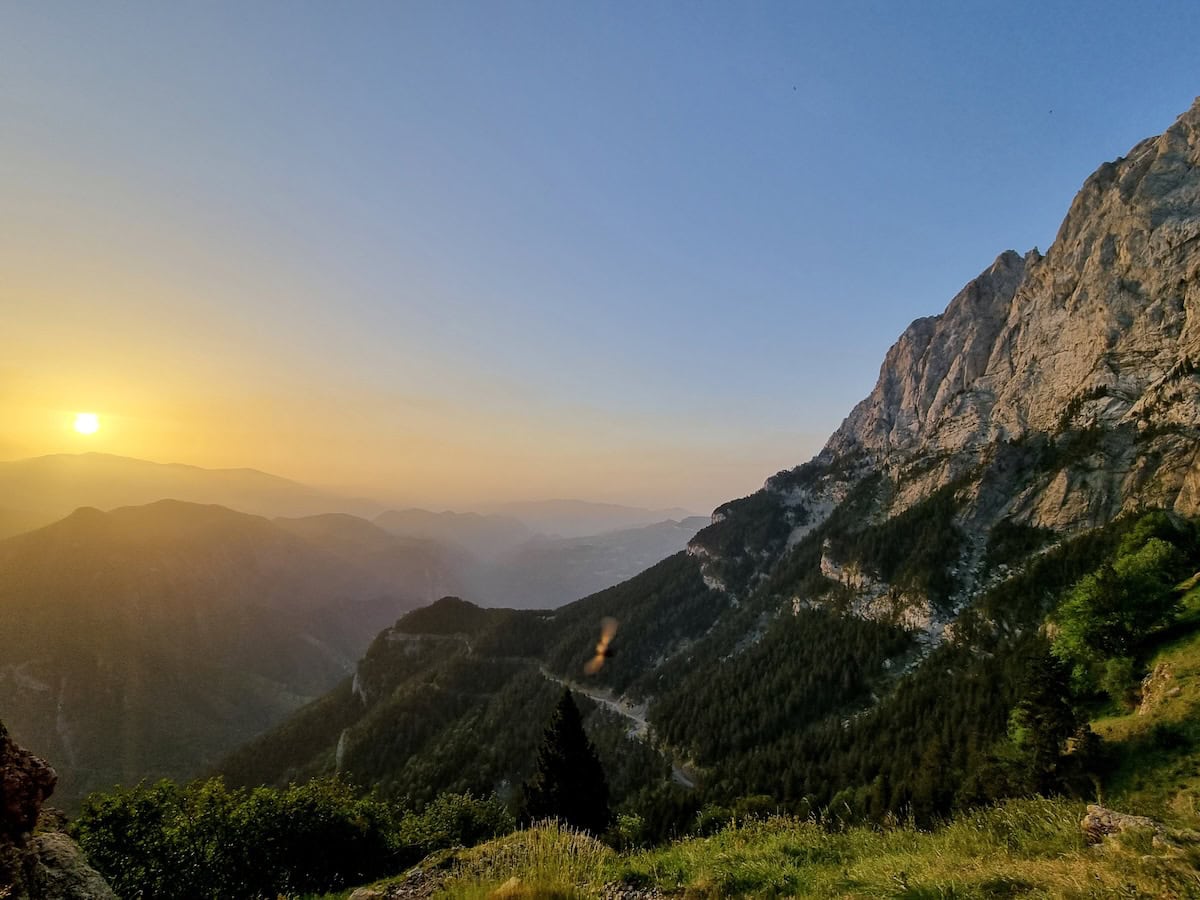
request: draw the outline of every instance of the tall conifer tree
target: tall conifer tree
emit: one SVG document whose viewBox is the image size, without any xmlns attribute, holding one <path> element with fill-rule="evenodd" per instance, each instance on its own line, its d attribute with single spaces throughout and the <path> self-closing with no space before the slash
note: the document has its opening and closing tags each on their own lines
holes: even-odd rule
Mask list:
<svg viewBox="0 0 1200 900">
<path fill-rule="evenodd" d="M 538 756 L 535 773 L 525 787 L 525 812 L 530 819 L 556 818 L 577 828 L 598 834 L 606 829 L 610 818 L 607 781 L 597 755 L 583 729 L 581 716 L 568 688 L 559 702 L 548 726 Z"/>
</svg>

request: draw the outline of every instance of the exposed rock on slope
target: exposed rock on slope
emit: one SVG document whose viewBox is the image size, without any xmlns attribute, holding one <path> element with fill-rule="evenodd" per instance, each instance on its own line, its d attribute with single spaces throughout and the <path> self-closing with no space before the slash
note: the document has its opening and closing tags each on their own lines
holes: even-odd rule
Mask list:
<svg viewBox="0 0 1200 900">
<path fill-rule="evenodd" d="M 1111 462 L 1109 484 L 1080 486 L 1071 474 L 1050 481 L 1015 506 L 1029 520 L 1063 529 L 1094 525 L 1129 505 L 1163 505 L 1191 515 L 1200 511 L 1200 474 L 1196 441 L 1200 412 L 1200 304 L 1200 100 L 1162 135 L 1139 143 L 1126 157 L 1102 166 L 1085 183 L 1045 257 L 1032 250 L 1023 260 L 1009 250 L 956 297 L 942 315 L 914 322 L 887 355 L 875 390 L 858 405 L 830 440 L 823 454 L 828 460 L 864 451 L 875 463 L 903 470 L 913 460 L 942 454 L 983 455 L 992 443 L 1089 427 L 1121 432 L 1121 439 L 1104 449 Z M 926 476 L 909 500 L 944 482 L 946 465 L 935 477 Z M 1088 504 L 1070 495 L 1100 489 L 1107 495 Z"/>
<path fill-rule="evenodd" d="M 64 834 L 51 831 L 33 833 L 42 805 L 54 790 L 58 775 L 49 765 L 11 740 L 4 725 L 0 722 L 0 896 L 15 900 L 116 900 L 115 895 L 101 876 L 88 865 L 79 847 Z"/>
<path fill-rule="evenodd" d="M 0 836 L 9 840 L 20 840 L 34 829 L 43 802 L 52 794 L 58 776 L 51 767 L 33 754 L 15 744 L 9 737 L 6 728 L 0 722 Z"/>
<path fill-rule="evenodd" d="M 1064 534 L 1102 525 L 1124 511 L 1163 506 L 1185 515 L 1200 515 L 1200 99 L 1161 136 L 1140 142 L 1126 157 L 1100 167 L 1080 191 L 1047 254 L 1005 252 L 953 299 L 943 314 L 914 321 L 888 353 L 873 392 L 857 405 L 814 461 L 769 479 L 761 493 L 721 508 L 690 546 L 712 584 L 765 576 L 784 553 L 832 517 L 850 518 L 845 501 L 854 494 L 857 525 L 885 523 L 947 489 L 952 494 L 960 554 L 944 563 L 956 582 L 947 599 L 956 605 L 985 585 L 985 554 L 997 523 Z M 889 577 L 863 559 L 837 559 L 836 549 L 821 560 L 825 569 L 859 569 L 884 594 Z M 911 596 L 899 604 L 911 618 Z"/>
</svg>

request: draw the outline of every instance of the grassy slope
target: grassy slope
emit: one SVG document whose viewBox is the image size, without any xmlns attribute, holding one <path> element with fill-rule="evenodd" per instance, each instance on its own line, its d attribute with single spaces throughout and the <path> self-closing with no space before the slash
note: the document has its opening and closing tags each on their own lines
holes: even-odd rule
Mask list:
<svg viewBox="0 0 1200 900">
<path fill-rule="evenodd" d="M 834 833 L 804 820 L 772 818 L 729 827 L 710 837 L 685 839 L 660 848 L 617 854 L 597 841 L 550 826 L 523 831 L 460 853 L 449 878 L 434 896 L 450 898 L 519 897 L 600 897 L 606 885 L 692 898 L 741 896 L 951 898 L 1038 897 L 1194 897 L 1200 893 L 1199 850 L 1174 854 L 1151 849 L 1147 835 L 1135 835 L 1100 849 L 1085 846 L 1078 824 L 1083 806 L 1067 801 L 1021 800 L 969 814 L 932 833 L 901 826 L 884 829 L 857 827 Z"/>
<path fill-rule="evenodd" d="M 1136 711 L 1097 719 L 1092 727 L 1110 747 L 1112 769 L 1105 781 L 1105 800 L 1118 808 L 1150 816 L 1179 827 L 1200 829 L 1200 586 L 1192 585 L 1183 600 L 1184 612 L 1171 635 L 1149 654 L 1145 668 L 1150 673 L 1163 666 L 1171 678 L 1155 687 L 1150 706 L 1140 715 Z"/>
</svg>

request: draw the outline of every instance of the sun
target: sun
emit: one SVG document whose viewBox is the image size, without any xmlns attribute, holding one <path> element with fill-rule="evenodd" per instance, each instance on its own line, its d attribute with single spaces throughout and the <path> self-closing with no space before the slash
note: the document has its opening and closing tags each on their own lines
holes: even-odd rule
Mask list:
<svg viewBox="0 0 1200 900">
<path fill-rule="evenodd" d="M 100 424 L 98 415 L 94 413 L 82 412 L 76 415 L 74 422 L 74 428 L 78 433 L 86 435 L 93 434 L 99 430 Z"/>
</svg>

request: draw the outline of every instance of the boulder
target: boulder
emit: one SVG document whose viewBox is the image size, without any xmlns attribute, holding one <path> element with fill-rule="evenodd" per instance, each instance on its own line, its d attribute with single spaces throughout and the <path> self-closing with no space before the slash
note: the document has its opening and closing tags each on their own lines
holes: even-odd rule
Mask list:
<svg viewBox="0 0 1200 900">
<path fill-rule="evenodd" d="M 44 761 L 12 741 L 4 725 L 0 722 L 0 896 L 8 900 L 117 900 L 116 896 L 100 874 L 89 865 L 82 851 L 62 830 L 66 818 L 56 810 L 42 810 L 43 804 L 53 791 L 57 778 L 55 770 Z"/>
<path fill-rule="evenodd" d="M 1158 835 L 1163 827 L 1148 817 L 1124 814 L 1093 804 L 1089 804 L 1085 815 L 1080 823 L 1089 844 L 1100 844 L 1107 836 L 1117 834 L 1129 830 L 1149 830 Z"/>
<path fill-rule="evenodd" d="M 12 741 L 4 725 L 0 722 L 0 838 L 16 842 L 34 829 L 43 803 L 53 791 L 58 778 L 55 770 L 44 761 Z"/>
<path fill-rule="evenodd" d="M 1193 857 L 1200 848 L 1200 832 L 1187 829 L 1170 828 L 1148 817 L 1124 814 L 1097 805 L 1089 804 L 1081 825 L 1089 844 L 1107 846 L 1106 838 L 1129 831 L 1149 833 L 1151 838 L 1150 844 L 1153 854 L 1163 854 L 1176 857 L 1183 856 Z"/>
<path fill-rule="evenodd" d="M 33 862 L 28 878 L 30 898 L 54 898 L 58 900 L 117 900 L 117 896 L 98 872 L 91 867 L 79 846 L 64 833 L 49 832 L 35 834 L 28 845 Z"/>
</svg>

